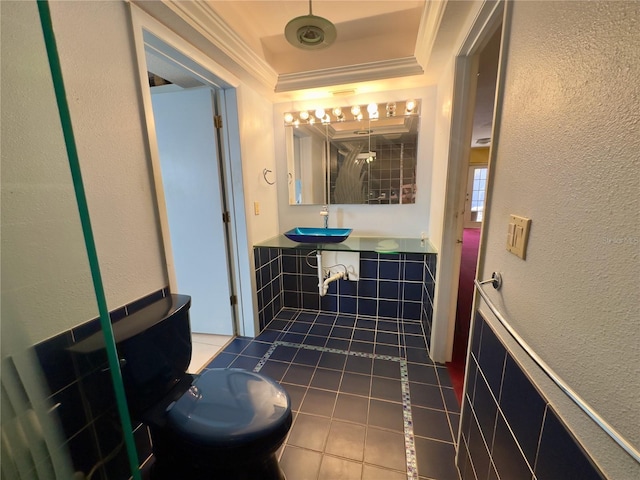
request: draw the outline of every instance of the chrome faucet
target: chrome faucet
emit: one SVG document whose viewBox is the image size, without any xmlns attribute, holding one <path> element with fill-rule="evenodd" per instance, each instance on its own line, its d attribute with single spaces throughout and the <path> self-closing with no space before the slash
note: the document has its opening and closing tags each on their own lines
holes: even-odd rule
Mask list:
<svg viewBox="0 0 640 480">
<path fill-rule="evenodd" d="M 329 216 L 328 205 L 325 205 L 320 213 L 320 215 L 324 217 L 324 227 L 325 229 L 328 228 Z"/>
</svg>

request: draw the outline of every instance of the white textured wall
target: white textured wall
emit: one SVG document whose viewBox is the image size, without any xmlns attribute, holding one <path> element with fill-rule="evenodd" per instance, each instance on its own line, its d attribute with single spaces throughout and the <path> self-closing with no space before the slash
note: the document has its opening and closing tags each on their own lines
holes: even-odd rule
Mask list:
<svg viewBox="0 0 640 480">
<path fill-rule="evenodd" d="M 367 103 L 414 98 L 422 100 L 418 150 L 416 203 L 404 205 L 331 205 L 330 210 L 330 227 L 338 227 L 353 228 L 353 234 L 361 236 L 384 236 L 418 238 L 422 232 L 428 232 L 431 195 L 431 184 L 434 132 L 434 114 L 436 98 L 436 87 L 429 87 L 373 93 L 365 95 L 343 98 L 324 99 L 305 102 L 295 102 L 294 109 L 313 108 L 320 104 L 329 108 L 351 102 Z M 291 102 L 275 104 L 273 111 L 276 157 L 278 172 L 278 194 L 280 226 L 278 234 L 297 226 L 323 226 L 319 205 L 289 205 L 287 183 L 287 163 L 285 145 L 283 114 L 292 109 Z"/>
<path fill-rule="evenodd" d="M 242 84 L 238 89 L 238 110 L 242 159 L 244 194 L 247 223 L 250 247 L 259 242 L 265 240 L 278 234 L 278 208 L 277 185 L 270 185 L 265 182 L 262 172 L 265 168 L 272 171 L 266 176 L 272 183 L 276 178 L 276 168 L 274 156 L 274 135 L 272 121 L 272 103 L 250 87 Z M 254 208 L 254 201 L 259 203 L 259 215 L 255 215 Z"/>
<path fill-rule="evenodd" d="M 131 30 L 126 3 L 119 1 L 95 2 L 51 2 L 51 8 L 53 21 L 73 125 L 109 309 L 115 308 L 168 285 L 158 224 L 147 149 L 147 136 L 144 124 Z"/>
<path fill-rule="evenodd" d="M 494 182 L 486 228 L 486 249 L 481 255 L 480 277 L 488 278 L 493 270 L 503 272 L 504 284 L 502 291 L 489 293 L 500 309 L 531 346 L 573 389 L 640 449 L 640 227 L 636 217 L 640 209 L 640 54 L 640 2 L 514 2 L 506 62 L 506 76 L 496 161 L 492 171 Z M 640 468 L 601 435 L 591 434 L 590 425 L 574 409 L 562 406 L 560 413 L 611 478 L 640 478 Z M 526 262 L 505 251 L 508 217 L 512 213 L 533 219 Z"/>
<path fill-rule="evenodd" d="M 2 319 L 2 355 L 6 356 L 97 316 L 97 308 L 70 172 L 36 2 L 1 2 L 2 107 L 1 112 L 2 176 L 2 246 Z"/>
</svg>

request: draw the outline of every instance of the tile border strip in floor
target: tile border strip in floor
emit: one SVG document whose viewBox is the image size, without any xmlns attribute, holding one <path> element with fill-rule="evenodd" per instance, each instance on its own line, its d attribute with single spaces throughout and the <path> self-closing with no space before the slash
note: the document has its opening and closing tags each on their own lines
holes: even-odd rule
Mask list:
<svg viewBox="0 0 640 480">
<path fill-rule="evenodd" d="M 418 480 L 418 473 L 411 407 L 408 374 L 408 369 L 406 360 L 400 357 L 371 353 L 352 351 L 348 351 L 332 348 L 276 340 L 260 360 L 253 371 L 258 373 L 269 359 L 278 346 L 284 346 L 309 350 L 369 358 L 386 360 L 398 362 L 400 367 L 400 378 L 402 393 L 402 398 L 404 429 L 405 449 L 406 453 L 407 475 L 407 480 Z"/>
</svg>

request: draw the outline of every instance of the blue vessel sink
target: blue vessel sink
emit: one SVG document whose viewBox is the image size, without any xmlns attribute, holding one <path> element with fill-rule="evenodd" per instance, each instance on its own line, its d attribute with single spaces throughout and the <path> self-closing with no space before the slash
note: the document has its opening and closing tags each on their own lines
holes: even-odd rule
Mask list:
<svg viewBox="0 0 640 480">
<path fill-rule="evenodd" d="M 353 229 L 339 228 L 324 228 L 302 227 L 296 227 L 284 233 L 285 236 L 291 240 L 301 243 L 339 243 L 347 239 Z"/>
</svg>

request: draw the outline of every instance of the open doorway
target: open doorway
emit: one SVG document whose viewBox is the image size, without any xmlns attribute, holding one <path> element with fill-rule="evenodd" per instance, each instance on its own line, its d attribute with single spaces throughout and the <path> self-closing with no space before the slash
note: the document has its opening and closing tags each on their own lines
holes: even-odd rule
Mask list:
<svg viewBox="0 0 640 480">
<path fill-rule="evenodd" d="M 253 265 L 248 255 L 238 254 L 248 250 L 237 111 L 236 78 L 187 42 L 135 6 L 131 4 L 132 22 L 149 145 L 159 222 L 164 247 L 170 291 L 192 295 L 192 330 L 230 335 L 253 335 L 255 330 L 254 301 L 252 294 Z M 198 292 L 181 280 L 180 256 L 190 258 L 192 268 L 197 268 L 191 281 L 208 286 L 207 292 Z M 161 161 L 161 143 L 170 143 L 176 163 L 165 168 Z M 199 129 L 198 143 L 201 156 L 196 162 L 190 135 L 194 134 Z M 184 204 L 172 208 L 171 188 L 178 190 Z M 155 102 L 151 93 L 151 84 L 167 88 L 157 97 L 165 100 Z M 204 305 L 204 327 L 194 316 L 196 305 Z M 156 121 L 156 113 L 170 119 L 165 127 Z M 186 201 L 190 194 L 198 194 L 194 204 Z M 171 217 L 182 222 L 175 231 Z M 185 127 L 196 115 L 199 119 L 190 127 Z M 166 142 L 167 132 L 178 137 Z M 185 245 L 184 239 L 197 242 Z M 205 227 L 210 231 L 193 231 Z M 180 140 L 188 144 L 179 145 Z M 167 188 L 172 181 L 173 187 Z"/>
<path fill-rule="evenodd" d="M 447 365 L 458 401 L 461 402 L 466 358 L 474 295 L 474 287 L 480 243 L 482 222 L 485 215 L 485 199 L 487 186 L 490 146 L 491 142 L 501 37 L 502 30 L 499 26 L 487 43 L 477 54 L 477 80 L 475 88 L 475 101 L 473 107 L 473 126 L 469 155 L 464 167 L 466 171 L 466 184 L 464 204 L 464 219 L 461 239 L 462 245 L 456 306 L 455 327 L 451 361 Z"/>
</svg>

